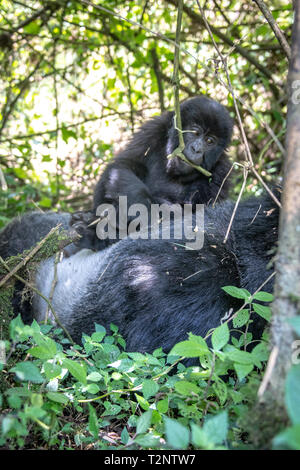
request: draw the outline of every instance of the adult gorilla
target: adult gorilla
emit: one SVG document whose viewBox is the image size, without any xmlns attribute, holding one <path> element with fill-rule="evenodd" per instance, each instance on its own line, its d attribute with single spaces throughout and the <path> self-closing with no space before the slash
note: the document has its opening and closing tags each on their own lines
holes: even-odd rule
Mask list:
<svg viewBox="0 0 300 470">
<path fill-rule="evenodd" d="M 268 196 L 264 198 L 254 198 L 239 204 L 227 243 L 223 243 L 234 205 L 230 200 L 205 209 L 205 231 L 203 248 L 199 250 L 187 250 L 184 246 L 186 238 L 169 240 L 140 240 L 124 239 L 104 250 L 95 253 L 89 250 L 83 250 L 57 264 L 57 281 L 52 301 L 53 307 L 75 341 L 79 342 L 83 333 L 92 334 L 95 322 L 108 328 L 111 322 L 117 325 L 127 344 L 127 350 L 132 351 L 150 352 L 160 346 L 168 352 L 175 343 L 186 338 L 188 332 L 203 336 L 212 328 L 217 327 L 230 308 L 239 305 L 222 290 L 222 286 L 231 285 L 247 289 L 252 293 L 266 280 L 273 270 L 271 265 L 272 249 L 277 242 L 278 208 Z M 36 279 L 36 286 L 45 296 L 49 297 L 53 281 L 54 263 L 52 258 L 40 264 Z M 9 224 L 15 235 L 15 239 L 21 239 L 28 223 L 32 224 L 31 215 L 25 215 L 22 219 Z M 34 295 L 30 316 L 42 320 L 47 305 L 41 297 Z M 250 328 L 255 338 L 261 334 L 264 322 L 256 313 Z M 40 214 L 36 230 L 40 231 L 48 214 Z M 8 228 L 0 233 L 0 248 L 5 245 Z M 272 292 L 273 282 L 269 281 L 263 288 L 267 291 Z M 62 215 L 64 221 L 67 215 Z M 28 240 L 23 243 L 28 246 Z"/>
<path fill-rule="evenodd" d="M 82 236 L 78 246 L 82 248 L 87 248 L 98 250 L 115 240 L 105 241 L 97 239 L 95 226 L 87 227 L 95 218 L 97 208 L 100 204 L 109 203 L 118 208 L 119 196 L 127 196 L 128 207 L 136 203 L 142 204 L 149 209 L 151 204 L 155 203 L 188 204 L 206 204 L 215 199 L 219 191 L 218 200 L 224 200 L 228 194 L 229 178 L 225 179 L 228 173 L 230 165 L 225 152 L 230 142 L 232 133 L 233 123 L 227 110 L 222 105 L 211 99 L 203 96 L 199 96 L 185 101 L 181 105 L 181 112 L 183 135 L 185 144 L 184 155 L 190 164 L 177 157 L 167 158 L 179 145 L 178 132 L 174 125 L 174 112 L 167 112 L 151 119 L 143 125 L 139 131 L 135 133 L 129 143 L 106 168 L 95 188 L 92 212 L 74 214 L 72 222 L 74 227 Z M 211 173 L 211 177 L 205 176 L 191 165 L 199 166 Z"/>
</svg>

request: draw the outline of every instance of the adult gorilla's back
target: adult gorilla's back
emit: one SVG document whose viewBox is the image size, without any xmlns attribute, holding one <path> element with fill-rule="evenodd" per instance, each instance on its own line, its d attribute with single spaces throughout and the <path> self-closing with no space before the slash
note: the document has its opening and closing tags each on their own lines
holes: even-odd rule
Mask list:
<svg viewBox="0 0 300 470">
<path fill-rule="evenodd" d="M 110 323 L 116 323 L 127 343 L 127 349 L 133 351 L 151 351 L 160 346 L 167 352 L 177 342 L 186 338 L 188 331 L 205 337 L 209 329 L 217 327 L 231 308 L 236 308 L 241 304 L 225 293 L 221 288 L 228 285 L 246 288 L 253 294 L 273 271 L 271 250 L 277 242 L 278 209 L 270 198 L 254 198 L 240 204 L 227 243 L 222 243 L 235 205 L 228 201 L 205 209 L 205 228 L 204 247 L 199 250 L 185 249 L 185 237 L 178 240 L 134 240 L 127 238 L 102 251 L 94 253 L 89 250 L 83 250 L 57 265 L 58 280 L 52 302 L 60 318 L 76 341 L 80 341 L 82 333 L 91 334 L 94 330 L 94 323 L 103 324 L 108 330 Z M 51 289 L 53 277 L 53 261 L 49 260 L 41 265 L 37 278 L 38 289 L 48 296 Z M 257 338 L 261 334 L 264 323 L 261 317 L 254 313 L 255 318 L 249 329 Z M 42 319 L 46 305 L 41 298 L 35 297 L 34 309 L 35 315 Z M 271 292 L 273 285 L 272 279 L 264 286 L 264 290 Z"/>
<path fill-rule="evenodd" d="M 94 331 L 94 323 L 103 324 L 108 330 L 110 323 L 115 323 L 127 342 L 127 351 L 151 351 L 160 346 L 167 352 L 177 342 L 186 338 L 188 331 L 205 337 L 208 330 L 218 326 L 231 308 L 239 307 L 239 303 L 222 290 L 222 286 L 231 285 L 248 289 L 252 295 L 265 282 L 273 271 L 272 260 L 273 254 L 272 249 L 277 242 L 278 208 L 269 196 L 262 198 L 256 198 L 240 203 L 226 245 L 223 241 L 234 207 L 233 202 L 227 201 L 216 206 L 205 208 L 205 233 L 203 249 L 191 250 L 185 248 L 186 238 L 166 240 L 134 240 L 127 238 L 106 249 L 95 253 L 89 250 L 83 250 L 57 264 L 57 280 L 51 302 L 61 321 L 76 341 L 80 342 L 83 333 L 90 334 Z M 53 287 L 54 269 L 54 260 L 52 258 L 40 264 L 36 278 L 37 288 L 48 298 Z M 34 317 L 41 321 L 47 306 L 40 296 L 34 295 L 33 305 L 26 305 L 25 318 L 30 321 Z M 41 232 L 44 218 L 48 222 L 48 214 L 35 215 L 35 231 L 32 224 L 33 220 L 30 214 L 22 218 L 23 233 L 27 231 L 26 224 L 30 224 L 32 234 Z M 260 335 L 265 322 L 254 312 L 254 317 L 249 329 L 257 339 Z M 5 246 L 6 237 L 16 222 L 12 221 L 10 226 L 0 233 L 0 246 Z M 270 293 L 274 283 L 271 279 L 263 288 Z M 6 255 L 15 254 L 15 247 L 10 243 L 11 252 L 6 251 Z M 16 309 L 16 314 L 22 310 L 20 303 Z M 14 242 L 20 245 L 16 237 Z"/>
</svg>

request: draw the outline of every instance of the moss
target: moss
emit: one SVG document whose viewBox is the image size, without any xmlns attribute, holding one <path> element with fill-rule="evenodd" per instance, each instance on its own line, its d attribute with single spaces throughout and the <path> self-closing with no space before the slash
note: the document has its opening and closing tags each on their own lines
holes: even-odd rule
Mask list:
<svg viewBox="0 0 300 470">
<path fill-rule="evenodd" d="M 4 288 L 0 289 L 0 333 L 0 339 L 7 339 L 8 335 L 9 324 L 14 314 L 12 304 L 12 300 L 14 289 L 13 283 L 11 286 Z"/>
</svg>

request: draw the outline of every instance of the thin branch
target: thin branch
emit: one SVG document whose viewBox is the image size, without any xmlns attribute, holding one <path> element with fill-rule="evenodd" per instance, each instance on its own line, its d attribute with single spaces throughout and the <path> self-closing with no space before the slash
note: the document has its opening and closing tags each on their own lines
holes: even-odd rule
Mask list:
<svg viewBox="0 0 300 470">
<path fill-rule="evenodd" d="M 233 221 L 239 204 L 243 193 L 245 189 L 247 180 L 248 173 L 248 169 L 245 167 L 243 167 L 243 183 L 237 200 L 235 204 L 234 209 L 232 213 L 229 225 L 227 229 L 225 237 L 223 241 L 224 245 L 226 243 L 228 238 Z"/>
<path fill-rule="evenodd" d="M 251 53 L 241 46 L 236 44 L 232 40 L 219 30 L 215 27 L 210 25 L 210 30 L 211 28 L 212 33 L 218 37 L 226 44 L 234 48 L 253 65 L 264 75 L 274 82 L 274 76 L 266 67 L 262 65 L 255 59 Z M 205 26 L 204 19 L 192 9 L 184 4 L 183 11 L 191 18 L 196 21 L 203 26 Z M 178 0 L 165 0 L 166 2 L 171 4 L 177 7 L 178 5 Z"/>
<path fill-rule="evenodd" d="M 183 135 L 181 116 L 180 108 L 179 93 L 179 73 L 180 51 L 180 39 L 182 16 L 183 0 L 178 0 L 177 24 L 176 27 L 176 45 L 174 55 L 174 63 L 173 76 L 172 80 L 174 85 L 175 111 L 174 120 L 174 128 L 178 131 L 179 145 L 167 158 L 171 158 L 178 157 L 194 168 L 201 173 L 208 177 L 211 176 L 211 173 L 203 168 L 199 165 L 196 165 L 191 162 L 187 160 L 183 152 L 185 145 Z"/>
<path fill-rule="evenodd" d="M 291 59 L 291 49 L 283 33 L 277 24 L 272 14 L 265 3 L 261 0 L 253 0 L 257 5 L 261 11 L 268 23 L 272 29 L 282 49 L 289 60 Z"/>
<path fill-rule="evenodd" d="M 160 63 L 158 57 L 157 52 L 155 47 L 153 47 L 150 52 L 151 52 L 152 59 L 153 63 L 153 70 L 155 74 L 156 79 L 158 88 L 159 99 L 161 112 L 165 112 L 164 97 L 164 89 L 162 79 Z"/>
<path fill-rule="evenodd" d="M 41 9 L 37 11 L 30 17 L 20 23 L 20 24 L 13 28 L 12 32 L 15 32 L 22 28 L 23 28 L 35 20 L 40 17 L 48 10 L 49 10 L 49 5 L 47 5 Z"/>
<path fill-rule="evenodd" d="M 203 9 L 200 4 L 199 0 L 196 0 L 200 11 L 203 18 L 204 23 L 210 36 L 214 46 L 218 54 L 223 65 L 227 80 L 229 89 L 232 96 L 237 117 L 242 140 L 244 144 L 245 148 L 246 157 L 248 161 L 247 164 L 247 170 L 251 170 L 259 180 L 264 187 L 278 206 L 281 207 L 281 203 L 279 201 L 269 188 L 255 169 L 254 164 L 248 142 L 243 125 L 239 110 L 232 85 L 227 65 L 227 61 L 225 57 L 224 57 L 214 39 L 211 28 L 206 19 Z M 227 239 L 227 233 L 224 241 L 224 243 Z M 241 192 L 239 196 L 240 199 Z"/>
</svg>

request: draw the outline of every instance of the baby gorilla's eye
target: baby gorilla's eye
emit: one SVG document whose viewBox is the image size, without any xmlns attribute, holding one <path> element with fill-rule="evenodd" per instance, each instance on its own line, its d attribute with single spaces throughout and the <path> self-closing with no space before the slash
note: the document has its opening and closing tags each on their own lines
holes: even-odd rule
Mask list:
<svg viewBox="0 0 300 470">
<path fill-rule="evenodd" d="M 208 136 L 206 137 L 205 138 L 205 142 L 209 145 L 211 145 L 215 143 L 215 139 L 213 137 L 209 136 Z"/>
</svg>

